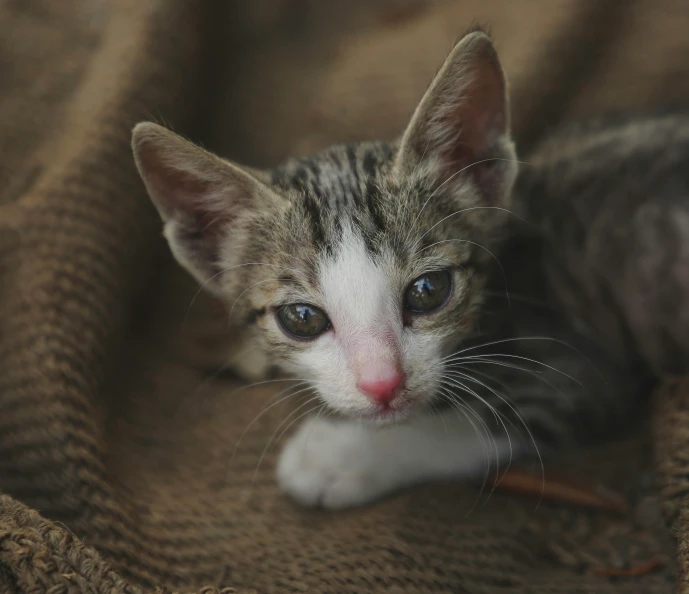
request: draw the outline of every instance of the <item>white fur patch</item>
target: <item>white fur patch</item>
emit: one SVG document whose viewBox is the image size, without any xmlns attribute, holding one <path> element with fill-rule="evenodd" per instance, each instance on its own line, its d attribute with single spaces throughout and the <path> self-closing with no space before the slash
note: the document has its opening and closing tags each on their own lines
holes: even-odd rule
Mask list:
<svg viewBox="0 0 689 594">
<path fill-rule="evenodd" d="M 403 329 L 401 312 L 399 306 L 401 290 L 395 265 L 384 257 L 374 261 L 365 246 L 363 239 L 348 227 L 335 249 L 332 257 L 322 259 L 318 266 L 320 294 L 319 302 L 331 320 L 332 330 L 315 341 L 310 348 L 303 350 L 297 357 L 298 370 L 312 379 L 326 403 L 334 409 L 355 416 L 375 413 L 376 407 L 356 386 L 363 377 L 383 375 L 392 368 L 403 368 Z"/>
<path fill-rule="evenodd" d="M 403 293 L 412 278 L 402 270 L 392 253 L 371 255 L 362 237 L 353 229 L 347 227 L 331 256 L 324 256 L 318 265 L 319 293 L 314 304 L 326 311 L 332 323 L 332 329 L 300 349 L 293 357 L 291 370 L 295 375 L 309 379 L 318 391 L 321 398 L 329 407 L 349 416 L 373 418 L 380 414 L 380 409 L 356 385 L 400 372 L 406 376 L 406 388 L 391 404 L 392 412 L 380 421 L 389 422 L 405 418 L 415 409 L 422 408 L 435 394 L 442 371 L 438 362 L 442 354 L 442 342 L 433 333 L 416 331 L 404 326 L 401 306 Z"/>
<path fill-rule="evenodd" d="M 322 261 L 320 268 L 320 284 L 324 301 L 328 306 L 328 313 L 339 334 L 348 339 L 355 339 L 365 328 L 374 330 L 380 326 L 401 326 L 395 306 L 396 299 L 383 263 L 373 261 L 365 246 L 363 239 L 349 227 L 344 232 L 333 259 Z"/>
<path fill-rule="evenodd" d="M 361 505 L 417 483 L 463 476 L 483 476 L 491 463 L 504 468 L 516 452 L 507 440 L 490 441 L 478 433 L 468 420 L 451 411 L 441 416 L 418 416 L 407 423 L 378 429 L 355 421 L 336 421 L 320 418 L 312 418 L 304 423 L 286 445 L 278 462 L 277 477 L 281 489 L 303 505 L 318 505 L 332 509 Z"/>
</svg>

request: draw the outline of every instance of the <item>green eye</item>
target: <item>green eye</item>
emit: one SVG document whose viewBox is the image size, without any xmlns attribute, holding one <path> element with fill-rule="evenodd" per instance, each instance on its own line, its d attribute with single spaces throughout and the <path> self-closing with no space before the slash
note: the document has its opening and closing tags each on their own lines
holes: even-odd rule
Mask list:
<svg viewBox="0 0 689 594">
<path fill-rule="evenodd" d="M 318 336 L 330 328 L 330 321 L 325 313 L 317 307 L 306 304 L 289 304 L 281 307 L 277 312 L 277 318 L 282 328 L 289 336 L 304 339 L 310 339 Z"/>
<path fill-rule="evenodd" d="M 438 309 L 444 305 L 448 299 L 452 288 L 452 278 L 450 274 L 447 270 L 440 270 L 427 273 L 419 277 L 410 284 L 404 295 L 404 306 L 407 311 L 415 313 L 428 313 Z"/>
</svg>

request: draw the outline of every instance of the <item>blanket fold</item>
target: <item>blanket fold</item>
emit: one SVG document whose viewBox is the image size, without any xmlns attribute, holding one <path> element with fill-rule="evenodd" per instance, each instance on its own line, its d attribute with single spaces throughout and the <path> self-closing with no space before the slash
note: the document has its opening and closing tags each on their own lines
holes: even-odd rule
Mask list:
<svg viewBox="0 0 689 594">
<path fill-rule="evenodd" d="M 681 0 L 534 1 L 528 5 L 496 0 L 356 0 L 348 4 L 316 0 L 258 0 L 250 3 L 213 0 L 0 0 L 0 593 L 216 594 L 274 592 L 379 592 L 670 593 L 679 585 L 689 593 L 686 403 L 684 383 L 668 384 L 655 395 L 653 428 L 630 439 L 565 459 L 568 468 L 622 494 L 631 505 L 625 514 L 572 508 L 460 483 L 422 486 L 360 510 L 329 514 L 298 508 L 278 493 L 272 473 L 279 446 L 306 410 L 295 403 L 269 407 L 282 385 L 242 386 L 234 376 L 217 371 L 227 339 L 226 312 L 177 269 L 160 238 L 160 224 L 136 173 L 129 144 L 132 125 L 141 120 L 157 120 L 238 160 L 259 166 L 336 141 L 391 135 L 400 128 L 454 38 L 474 20 L 490 23 L 512 80 L 517 134 L 525 145 L 536 143 L 546 128 L 570 116 L 615 107 L 641 108 L 689 98 L 689 7 Z M 605 568 L 653 567 L 637 576 L 609 577 Z"/>
</svg>

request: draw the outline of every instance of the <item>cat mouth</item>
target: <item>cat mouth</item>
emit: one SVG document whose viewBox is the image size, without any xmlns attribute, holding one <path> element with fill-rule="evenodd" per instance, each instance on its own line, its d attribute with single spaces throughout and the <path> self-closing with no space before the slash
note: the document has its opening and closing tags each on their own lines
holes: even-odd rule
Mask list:
<svg viewBox="0 0 689 594">
<path fill-rule="evenodd" d="M 377 424 L 393 424 L 407 420 L 413 409 L 413 402 L 409 401 L 378 406 L 365 412 L 361 415 L 364 420 L 373 422 Z"/>
</svg>

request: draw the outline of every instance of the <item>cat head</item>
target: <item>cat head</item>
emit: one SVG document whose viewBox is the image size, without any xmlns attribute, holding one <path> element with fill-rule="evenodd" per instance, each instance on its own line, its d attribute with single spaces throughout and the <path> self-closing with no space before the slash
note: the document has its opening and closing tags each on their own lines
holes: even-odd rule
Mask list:
<svg viewBox="0 0 689 594">
<path fill-rule="evenodd" d="M 513 145 L 509 136 L 509 112 L 505 77 L 490 38 L 479 29 L 466 34 L 453 49 L 416 109 L 404 134 L 396 141 L 333 147 L 315 156 L 290 161 L 270 171 L 258 171 L 220 159 L 157 125 L 143 122 L 134 128 L 133 145 L 136 163 L 150 195 L 164 222 L 164 233 L 177 260 L 207 289 L 227 302 L 232 322 L 248 326 L 257 344 L 275 364 L 309 382 L 327 405 L 343 414 L 388 422 L 403 418 L 442 395 L 443 360 L 468 336 L 481 306 L 486 264 L 500 234 L 517 169 Z"/>
</svg>

